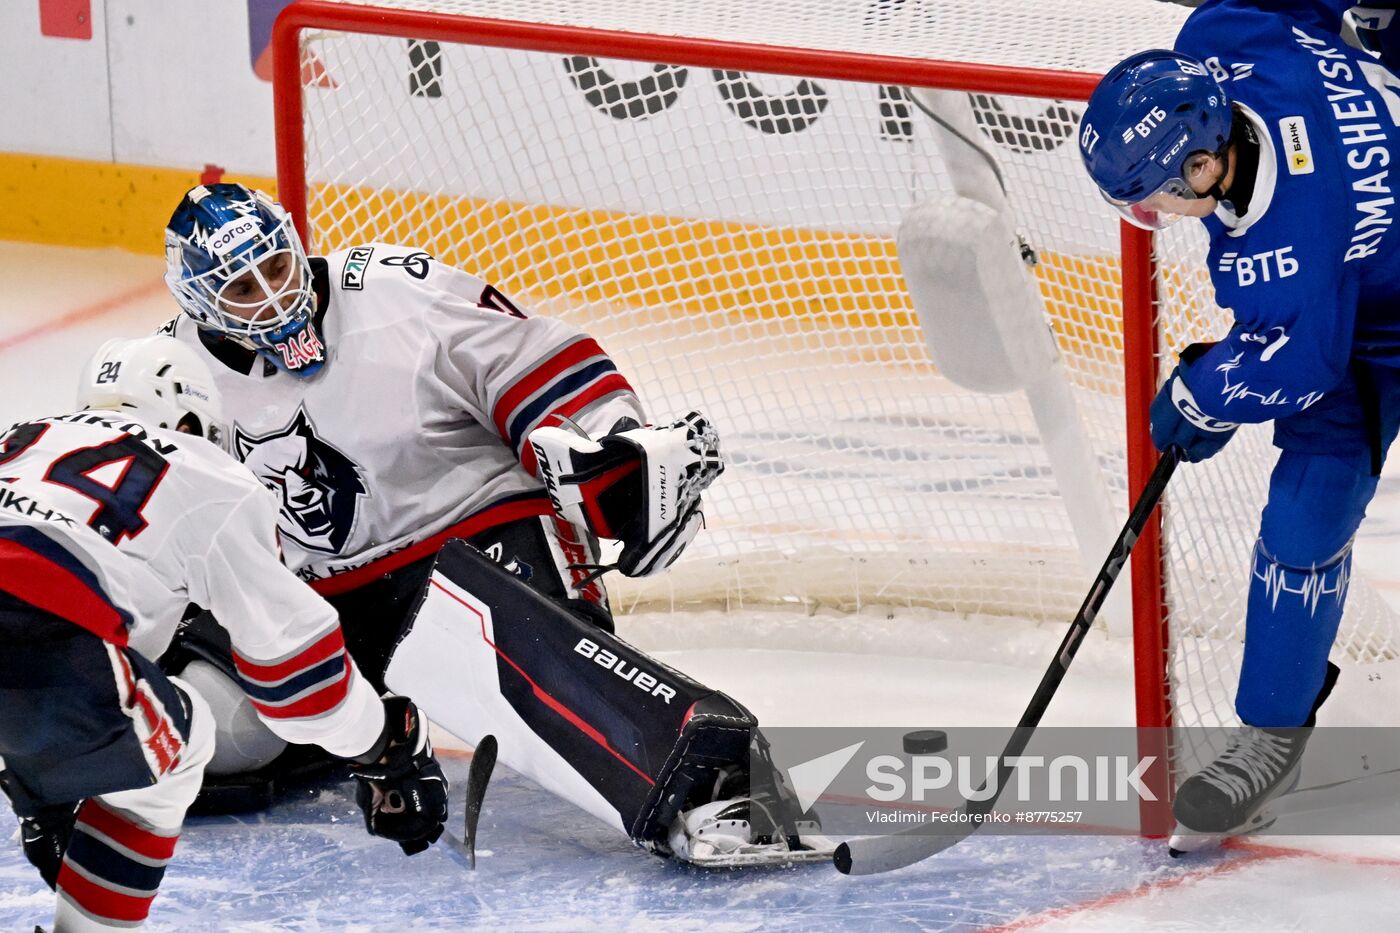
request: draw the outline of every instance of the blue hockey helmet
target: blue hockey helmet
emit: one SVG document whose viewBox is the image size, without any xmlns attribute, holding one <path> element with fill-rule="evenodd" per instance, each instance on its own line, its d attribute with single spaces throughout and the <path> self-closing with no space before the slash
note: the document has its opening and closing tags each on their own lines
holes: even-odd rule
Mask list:
<svg viewBox="0 0 1400 933">
<path fill-rule="evenodd" d="M 1185 180 L 1188 161 L 1196 152 L 1221 153 L 1229 141 L 1233 113 L 1226 92 L 1201 62 L 1184 53 L 1153 48 L 1124 59 L 1104 76 L 1090 98 L 1080 125 L 1080 150 L 1085 166 L 1105 198 L 1131 222 L 1147 229 L 1158 229 L 1180 218 L 1142 203 L 1158 194 L 1168 194 L 1189 200 L 1200 197 Z"/>
<path fill-rule="evenodd" d="M 284 371 L 304 378 L 313 375 L 324 365 L 326 354 L 313 322 L 315 300 L 308 260 L 290 215 L 266 194 L 235 184 L 198 185 L 183 196 L 164 232 L 167 267 L 165 281 L 182 309 L 202 328 L 220 333 L 253 350 Z"/>
</svg>

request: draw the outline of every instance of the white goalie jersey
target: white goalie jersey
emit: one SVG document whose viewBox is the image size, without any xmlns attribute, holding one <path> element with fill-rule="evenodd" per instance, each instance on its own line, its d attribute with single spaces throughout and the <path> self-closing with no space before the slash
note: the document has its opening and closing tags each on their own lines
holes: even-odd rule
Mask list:
<svg viewBox="0 0 1400 933">
<path fill-rule="evenodd" d="M 242 468 L 207 440 L 146 426 L 111 411 L 84 411 L 16 424 L 0 437 L 0 590 L 155 660 L 166 650 L 190 602 L 214 611 L 229 633 L 242 686 L 264 721 L 287 741 L 317 744 L 339 756 L 360 755 L 376 741 L 383 724 L 382 703 L 349 659 L 335 610 L 280 565 L 275 500 Z"/>
<path fill-rule="evenodd" d="M 596 341 L 561 321 L 528 315 L 482 279 L 437 261 L 421 250 L 373 242 L 312 260 L 317 330 L 324 347 L 289 347 L 282 352 L 325 352 L 327 364 L 310 379 L 287 375 L 232 341 L 201 330 L 184 314 L 165 327 L 207 359 L 221 393 L 234 452 L 281 499 L 280 525 L 286 563 L 323 594 L 341 593 L 419 557 L 433 553 L 449 536 L 467 537 L 508 521 L 553 514 L 526 437 L 533 428 L 568 418 L 593 435 L 608 433 L 623 418 L 645 421 L 640 403 L 626 380 Z"/>
</svg>

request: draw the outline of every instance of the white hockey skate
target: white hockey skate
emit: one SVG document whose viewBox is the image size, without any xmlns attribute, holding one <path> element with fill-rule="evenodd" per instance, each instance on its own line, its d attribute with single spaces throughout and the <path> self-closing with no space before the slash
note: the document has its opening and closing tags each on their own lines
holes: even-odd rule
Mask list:
<svg viewBox="0 0 1400 933">
<path fill-rule="evenodd" d="M 1174 857 L 1214 846 L 1228 838 L 1246 835 L 1268 828 L 1276 819 L 1268 804 L 1296 787 L 1301 773 L 1301 761 L 1311 730 L 1307 727 L 1275 730 L 1244 726 L 1233 734 L 1225 751 L 1209 765 L 1186 780 L 1179 789 L 1173 808 L 1177 823 L 1169 842 L 1169 853 Z"/>
<path fill-rule="evenodd" d="M 699 866 L 711 868 L 784 865 L 816 861 L 830 861 L 837 843 L 820 833 L 820 823 L 814 819 L 799 819 L 794 822 L 795 836 L 786 835 L 780 830 L 770 829 L 779 823 L 765 804 L 752 798 L 742 797 L 733 799 L 710 801 L 679 815 L 670 829 L 668 843 L 675 857 Z"/>
</svg>

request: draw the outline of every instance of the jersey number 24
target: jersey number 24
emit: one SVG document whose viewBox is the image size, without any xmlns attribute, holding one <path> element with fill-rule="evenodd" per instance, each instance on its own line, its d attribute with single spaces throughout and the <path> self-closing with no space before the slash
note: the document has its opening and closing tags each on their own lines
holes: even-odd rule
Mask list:
<svg viewBox="0 0 1400 933">
<path fill-rule="evenodd" d="M 98 505 L 86 523 L 116 545 L 139 534 L 148 525 L 141 513 L 169 467 L 166 459 L 146 444 L 131 435 L 123 435 L 111 441 L 67 452 L 53 460 L 44 475 L 44 481 L 73 491 Z M 16 425 L 0 442 L 0 467 L 14 459 L 36 442 L 49 427 L 41 422 Z M 110 484 L 98 481 L 91 474 L 115 464 L 121 464 Z"/>
</svg>

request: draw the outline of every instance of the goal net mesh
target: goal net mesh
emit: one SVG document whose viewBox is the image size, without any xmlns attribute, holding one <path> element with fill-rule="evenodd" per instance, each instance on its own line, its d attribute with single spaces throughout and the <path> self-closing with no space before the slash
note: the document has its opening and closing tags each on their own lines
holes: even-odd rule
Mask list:
<svg viewBox="0 0 1400 933">
<path fill-rule="evenodd" d="M 636 0 L 399 2 L 397 8 L 441 14 L 435 23 L 477 17 L 706 40 L 678 62 L 634 44 L 616 59 L 571 49 L 567 32 L 541 50 L 502 47 L 433 30 L 384 37 L 319 26 L 302 32 L 305 174 L 311 251 L 324 253 L 374 240 L 410 244 L 484 277 L 520 305 L 584 327 L 613 355 L 658 422 L 697 407 L 719 427 L 729 469 L 706 496 L 706 529 L 675 568 L 654 580 L 615 582 L 619 610 L 695 605 L 926 606 L 962 613 L 1065 620 L 1076 610 L 1090 578 L 1030 401 L 1021 390 L 986 393 L 961 387 L 935 363 L 901 271 L 895 240 L 901 221 L 914 206 L 954 189 L 935 112 L 894 75 L 864 82 L 801 75 L 749 46 L 1027 68 L 1024 95 L 966 93 L 979 147 L 993 156 L 1028 260 L 1017 265 L 1038 293 L 1115 526 L 1128 508 L 1119 224 L 1082 172 L 1074 134 L 1082 103 L 1043 96 L 1030 69 L 1097 74 L 1138 47 L 1169 46 L 1186 10 L 1149 0 L 1032 4 L 1011 0 L 790 0 L 770 4 Z M 1220 457 L 1178 470 L 1163 510 L 1170 678 L 1177 721 L 1207 726 L 1232 723 L 1252 546 L 1274 453 L 1267 428 L 1246 427 Z M 1183 223 L 1157 239 L 1156 324 L 1164 365 L 1188 342 L 1219 338 L 1231 318 L 1213 304 L 1200 232 Z M 1354 580 L 1337 652 L 1357 661 L 1389 658 L 1395 649 L 1396 619 L 1364 581 Z"/>
</svg>

